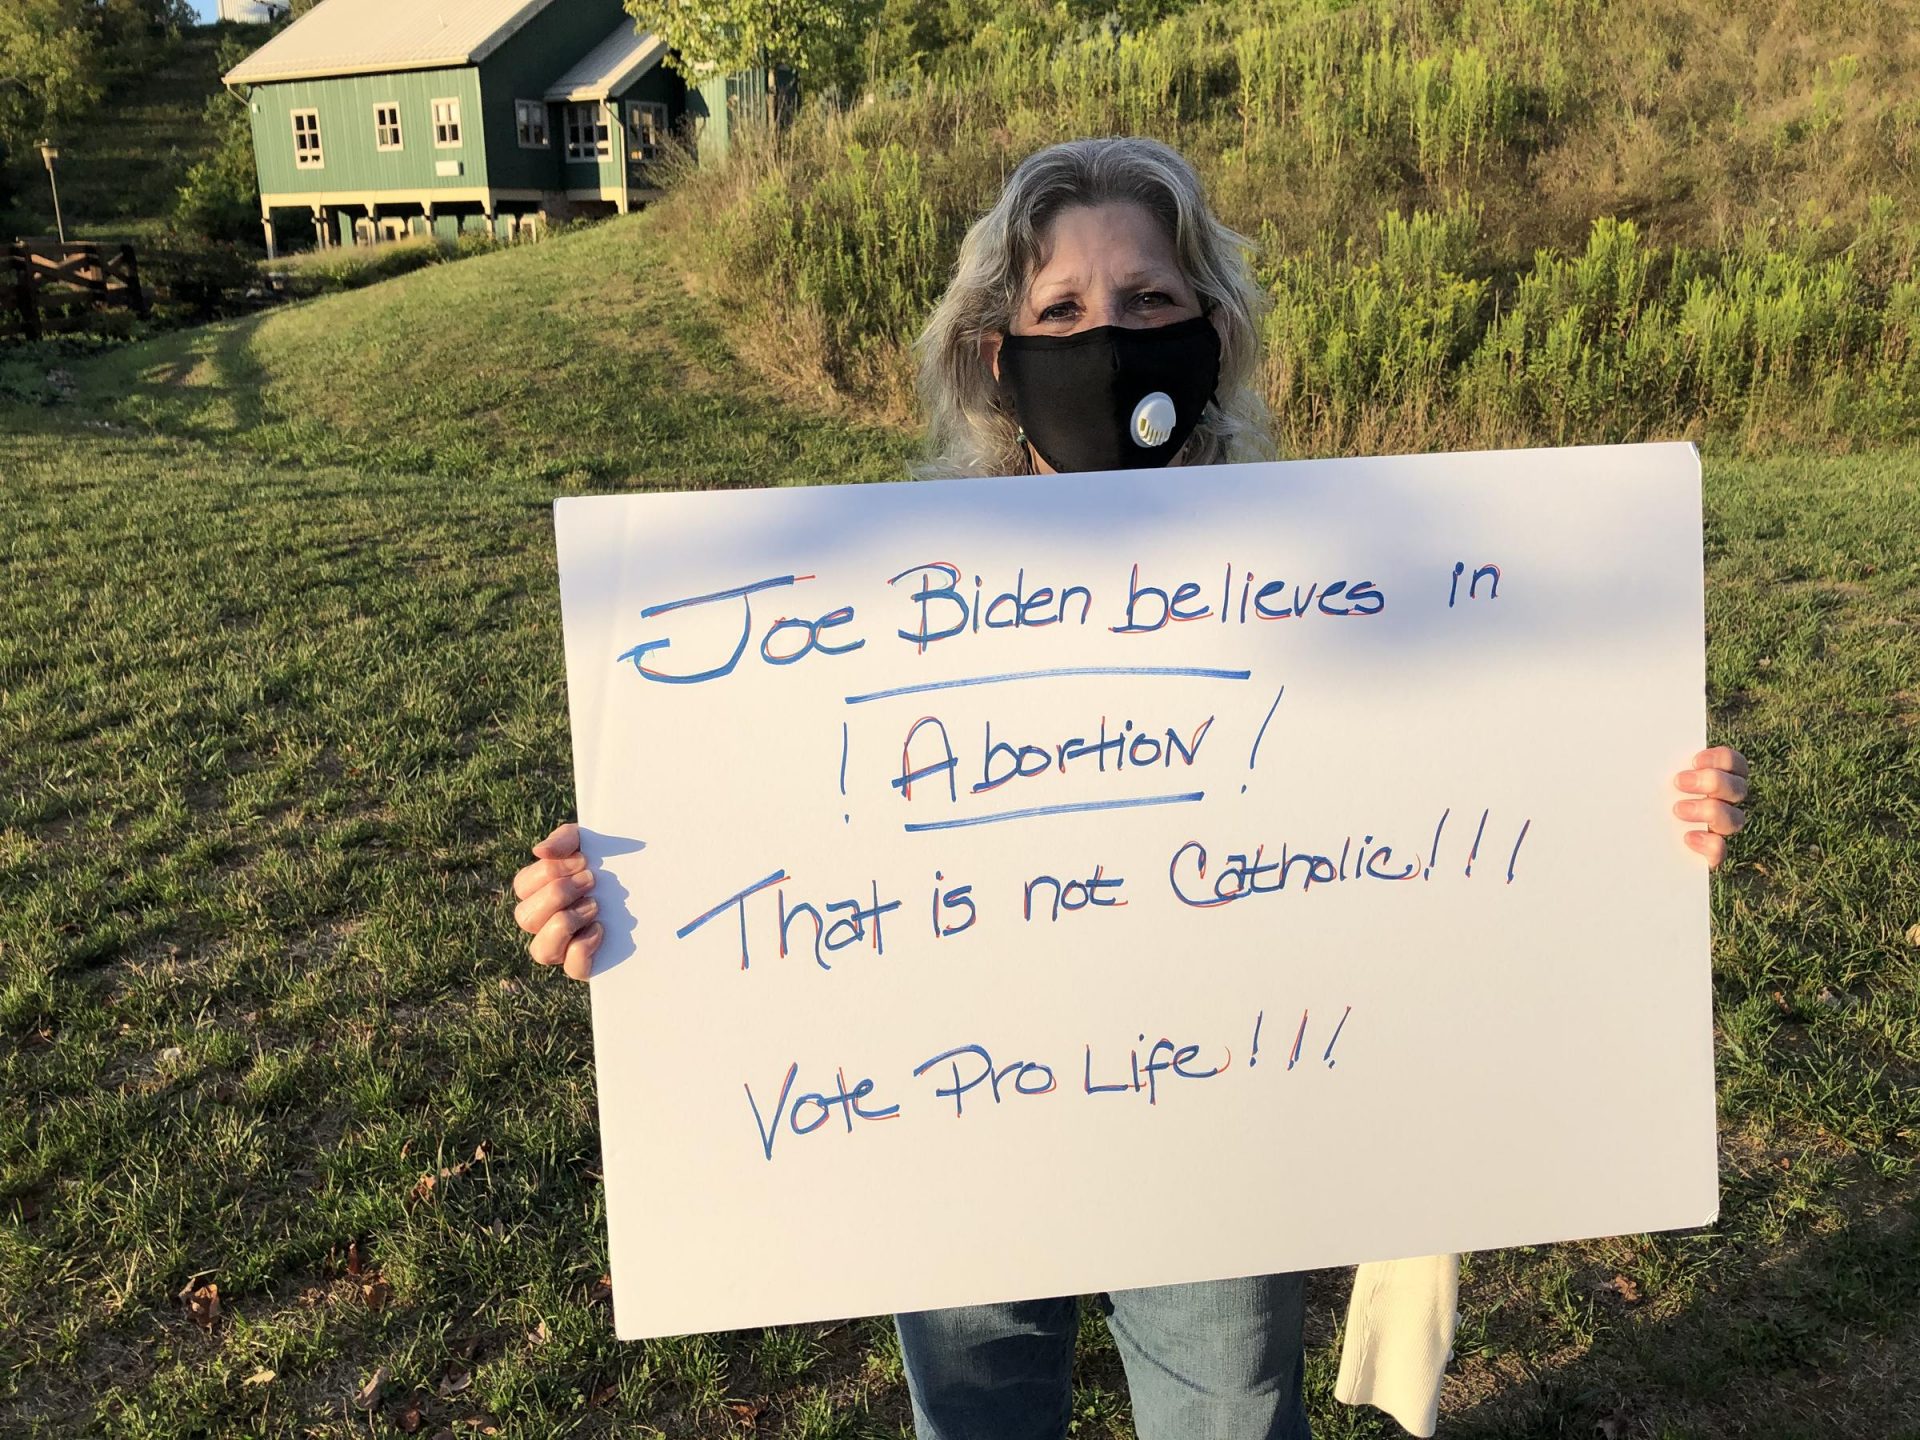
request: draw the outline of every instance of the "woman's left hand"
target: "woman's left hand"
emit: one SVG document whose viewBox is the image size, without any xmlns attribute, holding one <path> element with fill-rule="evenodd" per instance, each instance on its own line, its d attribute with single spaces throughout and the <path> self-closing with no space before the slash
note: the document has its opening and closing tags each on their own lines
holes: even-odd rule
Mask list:
<svg viewBox="0 0 1920 1440">
<path fill-rule="evenodd" d="M 1725 858 L 1727 846 L 1725 837 L 1740 831 L 1747 817 L 1738 804 L 1748 796 L 1748 766 L 1744 755 L 1730 747 L 1721 746 L 1699 752 L 1694 758 L 1694 769 L 1678 772 L 1673 779 L 1676 787 L 1695 797 L 1675 802 L 1672 812 L 1681 819 L 1704 824 L 1706 828 L 1685 833 L 1685 843 L 1705 857 L 1710 867 L 1717 867 Z"/>
</svg>

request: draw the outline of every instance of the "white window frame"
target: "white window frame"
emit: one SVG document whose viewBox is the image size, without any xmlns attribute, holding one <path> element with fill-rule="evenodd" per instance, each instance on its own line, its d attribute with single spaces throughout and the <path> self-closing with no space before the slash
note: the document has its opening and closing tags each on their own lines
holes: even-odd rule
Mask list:
<svg viewBox="0 0 1920 1440">
<path fill-rule="evenodd" d="M 605 101 L 570 102 L 565 109 L 563 120 L 567 160 L 577 162 L 596 161 L 611 155 L 611 133 Z"/>
<path fill-rule="evenodd" d="M 437 97 L 430 101 L 435 149 L 459 148 L 463 145 L 459 97 Z"/>
<path fill-rule="evenodd" d="M 545 150 L 552 148 L 547 107 L 545 100 L 515 100 L 516 131 L 520 148 Z M 536 132 L 538 138 L 529 138 L 530 133 Z"/>
<path fill-rule="evenodd" d="M 292 127 L 295 165 L 297 169 L 313 169 L 324 168 L 324 155 L 317 108 L 293 108 L 289 113 Z M 300 124 L 303 118 L 311 122 L 304 132 Z M 302 145 L 305 139 L 311 139 L 311 146 Z"/>
<path fill-rule="evenodd" d="M 385 152 L 400 151 L 404 149 L 404 138 L 399 103 L 395 101 L 377 102 L 373 105 L 376 149 Z M 391 112 L 391 123 L 382 120 L 382 112 Z M 391 133 L 391 142 L 386 137 L 387 131 Z"/>
<path fill-rule="evenodd" d="M 627 101 L 627 127 L 630 144 L 629 155 L 644 162 L 658 159 L 665 147 L 669 132 L 669 112 L 666 104 L 655 101 Z M 653 138 L 650 143 L 643 140 L 638 123 L 649 116 L 654 117 Z"/>
</svg>

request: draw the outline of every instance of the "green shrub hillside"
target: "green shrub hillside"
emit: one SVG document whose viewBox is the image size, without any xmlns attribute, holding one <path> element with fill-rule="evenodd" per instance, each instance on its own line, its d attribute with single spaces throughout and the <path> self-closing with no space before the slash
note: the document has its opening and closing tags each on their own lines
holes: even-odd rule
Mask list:
<svg viewBox="0 0 1920 1440">
<path fill-rule="evenodd" d="M 1846 445 L 1920 431 L 1920 272 L 1920 2 L 1865 7 L 1749 0 L 1500 0 L 1257 0 L 1185 6 L 1174 0 L 1082 21 L 1071 6 L 952 7 L 942 15 L 889 6 L 868 38 L 869 83 L 856 95 L 811 96 L 787 132 L 741 149 L 727 169 L 688 174 L 668 206 L 698 263 L 780 336 L 781 365 L 811 354 L 818 377 L 899 417 L 912 411 L 910 339 L 947 280 L 960 237 L 1020 157 L 1042 144 L 1077 135 L 1140 133 L 1169 140 L 1196 161 L 1223 216 L 1254 243 L 1256 269 L 1270 295 L 1268 393 L 1288 453 L 1709 436 L 1755 450 L 1793 441 Z"/>
</svg>

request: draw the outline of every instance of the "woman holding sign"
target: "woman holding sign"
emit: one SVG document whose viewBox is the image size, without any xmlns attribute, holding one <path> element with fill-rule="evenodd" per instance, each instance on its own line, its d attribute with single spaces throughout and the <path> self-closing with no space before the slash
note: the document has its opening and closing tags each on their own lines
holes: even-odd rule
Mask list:
<svg viewBox="0 0 1920 1440">
<path fill-rule="evenodd" d="M 1211 214 L 1194 171 L 1169 147 L 1145 139 L 1071 141 L 1033 154 L 1012 173 L 997 204 L 968 231 L 952 283 L 921 336 L 921 384 L 938 475 L 1007 475 L 1262 459 L 1273 450 L 1258 390 L 1260 293 L 1244 260 L 1247 243 Z M 1302 1396 L 1302 1274 L 1293 1273 L 1115 1292 L 1098 1298 L 1126 1367 L 1137 1429 L 1144 1440 L 1253 1440 L 1310 1434 Z M 896 1317 L 918 1434 L 925 1440 L 1049 1440 L 1066 1434 L 1078 1300 L 1063 1297 L 905 1314 Z M 1381 1406 L 1416 1434 L 1431 1435 L 1452 1332 L 1456 1256 L 1360 1266 L 1336 1395 Z M 534 847 L 535 860 L 515 875 L 516 922 L 531 935 L 532 958 L 586 980 L 603 933 L 575 825 L 565 823 Z M 1744 822 L 1746 760 L 1723 746 L 1702 752 L 1675 778 L 1687 844 L 1714 866 Z M 1578 778 L 1579 756 L 1555 754 L 1546 736 L 1536 762 Z"/>
</svg>

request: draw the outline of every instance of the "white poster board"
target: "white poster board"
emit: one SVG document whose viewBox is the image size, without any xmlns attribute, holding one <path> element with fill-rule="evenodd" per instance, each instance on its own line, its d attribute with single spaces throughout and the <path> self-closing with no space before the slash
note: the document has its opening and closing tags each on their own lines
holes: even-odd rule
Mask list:
<svg viewBox="0 0 1920 1440">
<path fill-rule="evenodd" d="M 1177 1282 L 1705 1224 L 1717 1214 L 1706 866 L 1684 844 L 1671 778 L 1705 742 L 1699 459 L 1690 444 L 1662 444 L 875 485 L 559 499 L 555 511 L 579 814 L 607 929 L 590 991 L 617 1333 L 632 1338 Z"/>
</svg>

